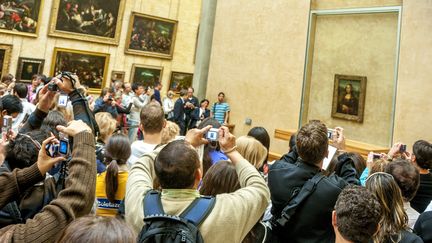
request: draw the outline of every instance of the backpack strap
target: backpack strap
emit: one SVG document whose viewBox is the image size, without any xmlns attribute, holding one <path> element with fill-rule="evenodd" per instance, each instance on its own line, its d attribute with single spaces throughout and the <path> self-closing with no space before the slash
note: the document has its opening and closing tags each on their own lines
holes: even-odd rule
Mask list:
<svg viewBox="0 0 432 243">
<path fill-rule="evenodd" d="M 154 190 L 149 190 L 146 194 L 143 200 L 144 214 L 144 218 L 148 217 L 153 215 L 164 214 L 163 206 L 162 206 L 160 193 L 159 192 Z"/>
<path fill-rule="evenodd" d="M 288 202 L 288 203 L 284 208 L 281 213 L 280 217 L 276 219 L 272 219 L 272 223 L 284 227 L 289 220 L 290 222 L 290 218 L 295 214 L 296 210 L 301 203 L 311 194 L 315 191 L 317 185 L 325 176 L 320 172 L 306 182 L 303 186 L 298 194 Z"/>
<path fill-rule="evenodd" d="M 183 211 L 180 217 L 185 219 L 191 222 L 198 227 L 205 219 L 212 210 L 215 204 L 216 200 L 216 197 L 202 196 L 200 198 L 196 198 L 188 207 L 187 209 Z"/>
</svg>

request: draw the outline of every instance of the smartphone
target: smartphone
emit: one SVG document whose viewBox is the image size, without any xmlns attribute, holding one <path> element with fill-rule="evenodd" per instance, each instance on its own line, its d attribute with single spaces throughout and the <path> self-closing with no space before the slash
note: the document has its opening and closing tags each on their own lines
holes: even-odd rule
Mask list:
<svg viewBox="0 0 432 243">
<path fill-rule="evenodd" d="M 327 129 L 327 137 L 330 139 L 332 139 L 334 131 L 336 130 L 333 129 Z"/>
<path fill-rule="evenodd" d="M 68 99 L 68 95 L 64 94 L 62 94 L 59 96 L 58 105 L 60 107 L 66 107 L 67 105 Z"/>
<path fill-rule="evenodd" d="M 219 136 L 219 129 L 215 128 L 211 128 L 206 134 L 206 136 L 205 136 L 207 140 L 212 141 L 217 141 Z"/>
<path fill-rule="evenodd" d="M 406 152 L 406 145 L 404 144 L 403 143 L 400 147 L 400 151 L 399 149 L 400 153 L 402 153 Z"/>
<path fill-rule="evenodd" d="M 8 137 L 9 133 L 12 128 L 12 116 L 6 115 L 4 117 L 3 115 L 2 130 L 2 135 L 4 134 L 6 135 L 6 139 L 8 139 Z"/>
<path fill-rule="evenodd" d="M 381 155 L 379 154 L 374 153 L 373 155 L 373 159 L 380 159 L 381 157 Z"/>
</svg>

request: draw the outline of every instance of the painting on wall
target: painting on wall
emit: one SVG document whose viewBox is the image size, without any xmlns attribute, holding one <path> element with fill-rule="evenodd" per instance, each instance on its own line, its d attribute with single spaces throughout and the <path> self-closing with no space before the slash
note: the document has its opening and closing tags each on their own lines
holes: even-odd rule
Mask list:
<svg viewBox="0 0 432 243">
<path fill-rule="evenodd" d="M 0 44 L 0 78 L 7 74 L 8 74 L 10 61 L 12 50 L 12 45 L 10 45 Z"/>
<path fill-rule="evenodd" d="M 16 76 L 17 81 L 22 82 L 30 82 L 31 84 L 33 74 L 42 74 L 45 60 L 41 59 L 26 58 L 20 57 L 18 61 L 18 66 Z"/>
<path fill-rule="evenodd" d="M 161 67 L 142 65 L 134 64 L 132 68 L 130 84 L 131 83 L 137 82 L 142 84 L 146 87 L 150 87 L 153 88 L 156 82 L 161 82 L 161 80 L 163 72 L 163 67 Z"/>
<path fill-rule="evenodd" d="M 52 11 L 49 35 L 58 37 L 74 39 L 95 42 L 118 45 L 120 35 L 121 25 L 124 10 L 125 0 L 54 0 Z"/>
<path fill-rule="evenodd" d="M 191 73 L 176 72 L 172 71 L 171 74 L 169 89 L 175 92 L 175 93 L 179 93 L 181 90 L 182 89 L 186 89 L 192 86 L 193 76 L 193 74 Z"/>
<path fill-rule="evenodd" d="M 133 12 L 130 22 L 126 43 L 126 48 L 125 53 L 134 54 L 157 57 L 171 59 L 173 54 L 177 25 L 178 21 Z"/>
<path fill-rule="evenodd" d="M 67 49 L 59 48 L 54 48 L 53 62 L 51 66 L 51 75 L 55 75 L 63 71 L 69 71 L 76 74 L 79 78 L 81 84 L 89 86 L 89 92 L 99 94 L 101 90 L 105 85 L 109 60 L 110 55 L 109 54 L 84 51 Z"/>
<path fill-rule="evenodd" d="M 365 101 L 366 91 L 366 87 L 367 77 L 365 76 L 341 75 L 337 74 L 335 76 L 333 98 L 332 113 L 332 117 L 344 119 L 359 122 L 363 122 Z"/>
<path fill-rule="evenodd" d="M 121 71 L 112 71 L 111 76 L 111 78 L 112 82 L 117 81 L 119 81 L 124 82 L 125 76 L 125 72 Z"/>
<path fill-rule="evenodd" d="M 7 0 L 9 1 L 2 0 L 0 3 L 0 32 L 8 33 L 11 34 L 24 35 L 33 37 L 37 37 L 39 27 L 39 23 L 41 15 L 41 11 L 43 3 L 43 0 Z"/>
</svg>

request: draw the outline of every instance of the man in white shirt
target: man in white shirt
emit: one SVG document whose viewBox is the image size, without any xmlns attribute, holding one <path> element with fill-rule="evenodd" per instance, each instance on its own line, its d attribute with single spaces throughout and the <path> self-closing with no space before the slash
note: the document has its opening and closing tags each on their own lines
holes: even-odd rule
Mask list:
<svg viewBox="0 0 432 243">
<path fill-rule="evenodd" d="M 20 124 L 23 123 L 24 119 L 27 116 L 25 115 L 30 116 L 33 111 L 37 108 L 26 99 L 28 90 L 26 85 L 21 83 L 19 83 L 15 85 L 14 90 L 14 95 L 20 98 L 23 107 L 23 111 L 20 113 L 18 115 L 14 120 L 12 124 L 12 127 L 13 131 L 17 133 L 19 129 Z"/>
<path fill-rule="evenodd" d="M 166 124 L 166 121 L 164 117 L 164 112 L 162 108 L 159 104 L 149 103 L 142 108 L 140 115 L 140 127 L 144 135 L 144 140 L 140 141 L 136 141 L 132 143 L 131 148 L 131 155 L 127 162 L 129 168 L 139 159 L 146 153 L 153 151 L 156 146 L 161 143 L 162 136 L 161 133 Z"/>
</svg>

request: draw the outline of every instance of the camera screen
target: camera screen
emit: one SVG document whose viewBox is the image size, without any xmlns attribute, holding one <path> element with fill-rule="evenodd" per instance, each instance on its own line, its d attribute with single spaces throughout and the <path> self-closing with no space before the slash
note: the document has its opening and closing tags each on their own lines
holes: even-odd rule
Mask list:
<svg viewBox="0 0 432 243">
<path fill-rule="evenodd" d="M 67 154 L 68 150 L 68 142 L 66 141 L 61 140 L 60 142 L 59 153 L 63 154 Z"/>
<path fill-rule="evenodd" d="M 212 140 L 214 141 L 218 139 L 218 132 L 214 131 L 209 131 L 207 135 L 207 139 Z"/>
<path fill-rule="evenodd" d="M 6 118 L 3 118 L 3 127 L 7 127 L 9 125 L 8 122 L 8 118 L 4 117 Z"/>
</svg>

